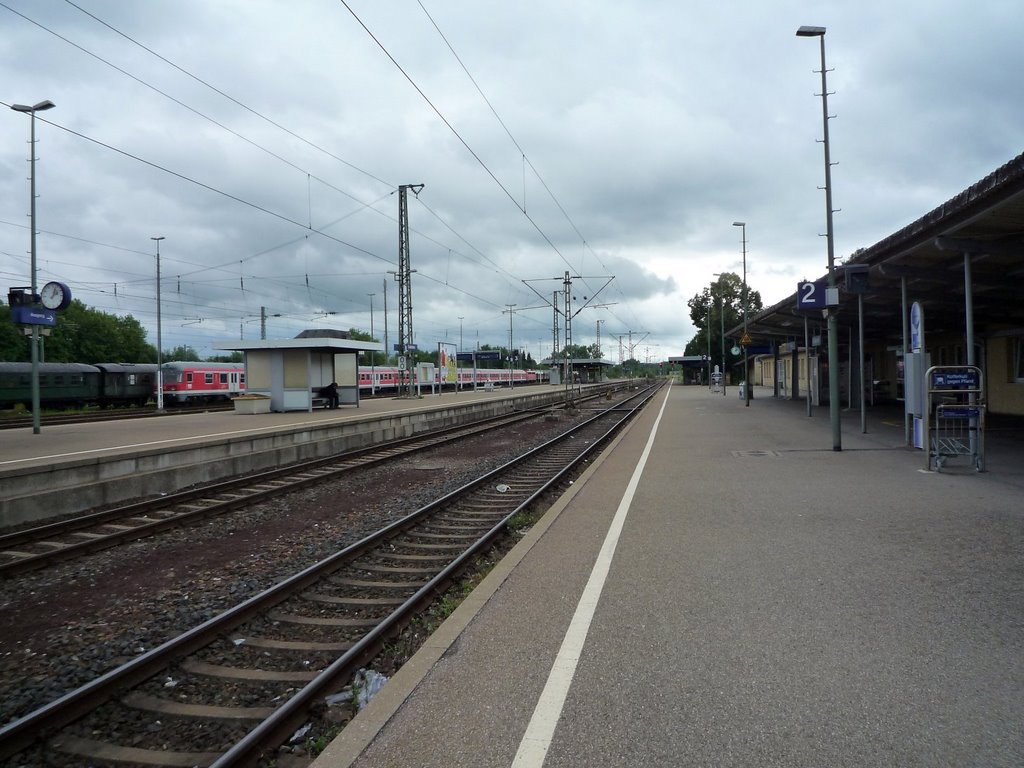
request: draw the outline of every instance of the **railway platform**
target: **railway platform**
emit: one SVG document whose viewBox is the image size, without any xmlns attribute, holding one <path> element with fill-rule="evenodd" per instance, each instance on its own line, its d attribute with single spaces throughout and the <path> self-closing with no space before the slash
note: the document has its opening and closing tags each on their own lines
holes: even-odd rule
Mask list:
<svg viewBox="0 0 1024 768">
<path fill-rule="evenodd" d="M 242 414 L 231 411 L 157 415 L 150 417 L 68 425 L 44 426 L 38 435 L 28 428 L 0 432 L 0 528 L 40 520 L 156 493 L 170 493 L 195 484 L 326 455 L 440 427 L 454 425 L 519 408 L 543 407 L 564 401 L 565 391 L 557 386 L 535 385 L 507 389 L 447 392 L 410 399 L 386 398 L 362 400 L 359 406 L 263 414 Z"/>
<path fill-rule="evenodd" d="M 874 415 L 861 435 L 859 413 L 843 415 L 843 451 L 832 451 L 827 409 L 800 419 L 802 404 L 756 396 L 748 406 L 698 387 L 667 388 L 513 550 L 313 764 L 315 768 L 473 767 L 578 768 L 597 766 L 1016 766 L 1024 764 L 1024 570 L 1024 445 L 990 435 L 988 471 L 925 472 L 921 452 L 903 448 L 903 420 Z"/>
</svg>

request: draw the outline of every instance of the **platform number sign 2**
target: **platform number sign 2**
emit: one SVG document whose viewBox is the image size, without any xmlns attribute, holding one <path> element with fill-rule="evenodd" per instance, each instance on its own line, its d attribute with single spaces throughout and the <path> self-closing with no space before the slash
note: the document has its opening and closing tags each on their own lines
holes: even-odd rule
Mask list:
<svg viewBox="0 0 1024 768">
<path fill-rule="evenodd" d="M 825 309 L 830 306 L 838 305 L 838 290 L 834 288 L 830 290 L 824 282 L 798 281 L 796 310 L 806 310 Z"/>
</svg>

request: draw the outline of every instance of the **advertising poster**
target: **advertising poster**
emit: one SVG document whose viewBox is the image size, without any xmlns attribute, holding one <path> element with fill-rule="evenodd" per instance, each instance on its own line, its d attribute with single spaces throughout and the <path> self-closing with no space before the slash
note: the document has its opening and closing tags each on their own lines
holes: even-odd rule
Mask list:
<svg viewBox="0 0 1024 768">
<path fill-rule="evenodd" d="M 455 384 L 457 380 L 458 365 L 457 360 L 457 345 L 445 342 L 438 342 L 438 355 L 439 381 L 443 384 Z"/>
</svg>

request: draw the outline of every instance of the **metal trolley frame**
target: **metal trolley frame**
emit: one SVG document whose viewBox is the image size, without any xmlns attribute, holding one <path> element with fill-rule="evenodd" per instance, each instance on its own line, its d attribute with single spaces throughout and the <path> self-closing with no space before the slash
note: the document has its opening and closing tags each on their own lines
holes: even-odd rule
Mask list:
<svg viewBox="0 0 1024 768">
<path fill-rule="evenodd" d="M 985 405 L 983 401 L 984 384 L 981 369 L 976 366 L 933 366 L 926 371 L 927 397 L 924 413 L 927 454 L 926 470 L 940 471 L 948 460 L 958 457 L 966 457 L 978 472 L 984 471 L 985 462 L 984 439 Z"/>
</svg>

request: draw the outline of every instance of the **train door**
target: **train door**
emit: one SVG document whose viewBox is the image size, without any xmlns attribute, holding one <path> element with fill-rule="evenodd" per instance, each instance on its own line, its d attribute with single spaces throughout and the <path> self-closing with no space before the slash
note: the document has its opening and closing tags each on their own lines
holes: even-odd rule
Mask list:
<svg viewBox="0 0 1024 768">
<path fill-rule="evenodd" d="M 240 373 L 237 371 L 230 371 L 229 378 L 228 390 L 230 394 L 237 394 L 241 391 L 240 382 Z"/>
</svg>

